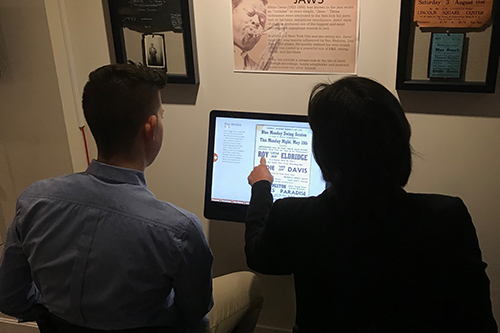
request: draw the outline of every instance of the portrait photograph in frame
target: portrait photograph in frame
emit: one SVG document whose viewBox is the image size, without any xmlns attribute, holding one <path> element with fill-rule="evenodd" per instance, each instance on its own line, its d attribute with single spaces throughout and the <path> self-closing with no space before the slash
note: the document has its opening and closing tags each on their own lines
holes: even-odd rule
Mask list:
<svg viewBox="0 0 500 333">
<path fill-rule="evenodd" d="M 166 70 L 166 53 L 165 40 L 163 34 L 143 34 L 142 37 L 143 60 L 145 65 L 150 68 Z"/>
</svg>

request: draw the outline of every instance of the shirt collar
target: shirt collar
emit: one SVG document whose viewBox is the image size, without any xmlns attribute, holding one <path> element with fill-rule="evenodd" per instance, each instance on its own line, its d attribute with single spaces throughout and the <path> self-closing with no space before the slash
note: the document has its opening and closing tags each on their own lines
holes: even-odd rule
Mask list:
<svg viewBox="0 0 500 333">
<path fill-rule="evenodd" d="M 134 185 L 139 185 L 147 188 L 145 176 L 143 172 L 137 170 L 119 167 L 99 162 L 93 159 L 87 169 L 85 173 L 90 174 L 98 178 L 116 183 L 126 183 Z"/>
<path fill-rule="evenodd" d="M 238 54 L 241 58 L 246 58 L 244 57 L 248 56 L 248 52 L 242 49 L 235 45 L 234 46 L 234 52 Z"/>
<path fill-rule="evenodd" d="M 250 57 L 247 51 L 243 50 L 237 46 L 235 45 L 234 44 L 235 64 L 235 69 L 241 69 L 245 70 L 250 69 L 254 69 L 253 66 L 253 61 Z"/>
</svg>

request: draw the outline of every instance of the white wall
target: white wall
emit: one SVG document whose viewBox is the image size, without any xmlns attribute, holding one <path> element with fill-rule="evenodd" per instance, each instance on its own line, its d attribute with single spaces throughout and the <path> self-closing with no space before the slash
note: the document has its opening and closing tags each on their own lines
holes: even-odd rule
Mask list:
<svg viewBox="0 0 500 333">
<path fill-rule="evenodd" d="M 72 166 L 55 66 L 44 4 L 44 0 L 0 0 L 0 69 L 2 74 L 0 78 L 0 233 L 5 236 L 6 227 L 14 215 L 16 198 L 29 184 L 37 180 L 72 172 Z"/>
<path fill-rule="evenodd" d="M 246 268 L 243 255 L 243 225 L 202 219 L 208 119 L 208 113 L 213 109 L 222 109 L 305 114 L 308 94 L 312 86 L 319 81 L 336 80 L 336 76 L 323 76 L 232 73 L 231 5 L 229 0 L 214 1 L 195 1 L 195 17 L 200 75 L 200 82 L 194 105 L 165 104 L 165 133 L 163 149 L 157 160 L 147 171 L 148 186 L 160 199 L 170 201 L 195 213 L 203 220 L 207 233 L 210 226 L 211 245 L 216 257 L 214 271 L 217 274 Z M 413 146 L 419 154 L 415 157 L 414 171 L 407 189 L 413 191 L 444 193 L 461 196 L 468 206 L 475 222 L 485 261 L 489 263 L 488 272 L 491 280 L 492 298 L 497 321 L 500 321 L 500 248 L 497 241 L 500 237 L 500 207 L 498 203 L 500 184 L 499 152 L 500 132 L 500 92 L 495 95 L 451 93 L 404 92 L 400 96 L 413 128 Z M 374 78 L 394 91 L 399 23 L 399 0 L 361 0 L 361 16 L 359 62 L 359 74 Z M 83 86 L 89 71 L 109 61 L 100 0 L 66 0 L 79 87 Z M 290 328 L 294 318 L 293 285 L 291 277 L 264 277 L 267 300 L 259 325 L 281 328 Z M 23 13 L 41 1 L 26 0 L 20 1 L 0 0 L 0 45 L 11 45 L 15 41 L 6 41 L 7 35 L 24 28 L 4 23 L 4 10 L 14 6 Z M 23 83 L 11 88 L 10 95 L 30 95 L 25 101 L 31 101 L 37 109 L 43 108 L 48 113 L 61 111 L 31 96 L 37 94 L 39 85 L 31 85 L 26 77 Z M 38 142 L 28 142 L 24 150 L 16 150 L 19 159 L 28 161 L 25 151 L 36 151 L 40 144 L 52 146 L 51 133 L 41 133 Z M 41 176 L 34 171 L 27 174 L 15 169 L 16 177 L 22 180 L 18 188 Z M 8 104 L 2 104 L 0 116 L 4 117 L 5 109 L 24 110 L 23 104 L 11 100 Z M 60 115 L 45 124 L 56 132 L 65 127 Z M 70 162 L 61 161 L 52 173 L 64 173 Z M 192 98 L 192 87 L 174 88 L 179 95 L 185 94 Z M 13 202 L 3 205 L 4 215 L 13 213 Z M 58 89 L 55 84 L 42 86 L 52 94 Z M 36 37 L 41 49 L 46 47 L 47 39 Z M 52 80 L 56 72 L 53 63 L 48 70 Z M 12 135 L 13 147 L 19 145 L 17 136 Z M 51 159 L 41 159 L 40 165 L 53 163 Z M 69 160 L 67 149 L 61 149 L 64 159 Z M 38 71 L 25 75 L 43 77 Z M 5 86 L 0 77 L 0 95 Z M 7 124 L 15 123 L 17 119 L 10 117 Z M 2 127 L 0 144 L 5 142 Z M 24 73 L 25 69 L 17 67 L 16 72 Z M 0 127 L 5 119 L 0 118 Z M 4 181 L 0 185 L 5 190 Z"/>
</svg>

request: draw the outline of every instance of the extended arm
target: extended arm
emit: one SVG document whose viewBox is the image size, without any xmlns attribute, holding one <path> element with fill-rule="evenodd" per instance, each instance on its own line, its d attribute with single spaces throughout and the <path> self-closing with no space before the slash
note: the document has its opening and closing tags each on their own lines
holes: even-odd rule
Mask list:
<svg viewBox="0 0 500 333">
<path fill-rule="evenodd" d="M 245 232 L 245 250 L 248 266 L 255 271 L 266 274 L 291 274 L 291 268 L 288 260 L 291 253 L 286 250 L 289 240 L 285 237 L 286 232 L 280 227 L 278 209 L 273 209 L 273 198 L 271 192 L 271 184 L 273 179 L 265 164 L 265 158 L 262 157 L 260 166 L 256 166 L 248 178 L 250 186 L 252 184 L 252 194 L 245 222 L 246 227 Z"/>
</svg>

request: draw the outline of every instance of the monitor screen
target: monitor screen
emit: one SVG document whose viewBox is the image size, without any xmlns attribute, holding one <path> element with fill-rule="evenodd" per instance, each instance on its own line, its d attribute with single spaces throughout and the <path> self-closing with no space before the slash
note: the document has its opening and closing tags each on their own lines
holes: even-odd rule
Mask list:
<svg viewBox="0 0 500 333">
<path fill-rule="evenodd" d="M 274 179 L 271 189 L 274 200 L 287 197 L 305 197 L 318 195 L 324 191 L 326 187 L 321 171 L 314 159 L 312 152 L 312 132 L 305 116 L 212 110 L 210 115 L 204 216 L 209 219 L 243 222 L 251 196 L 251 187 L 246 179 L 255 166 L 259 164 L 262 156 L 266 157 L 266 163 Z"/>
</svg>

